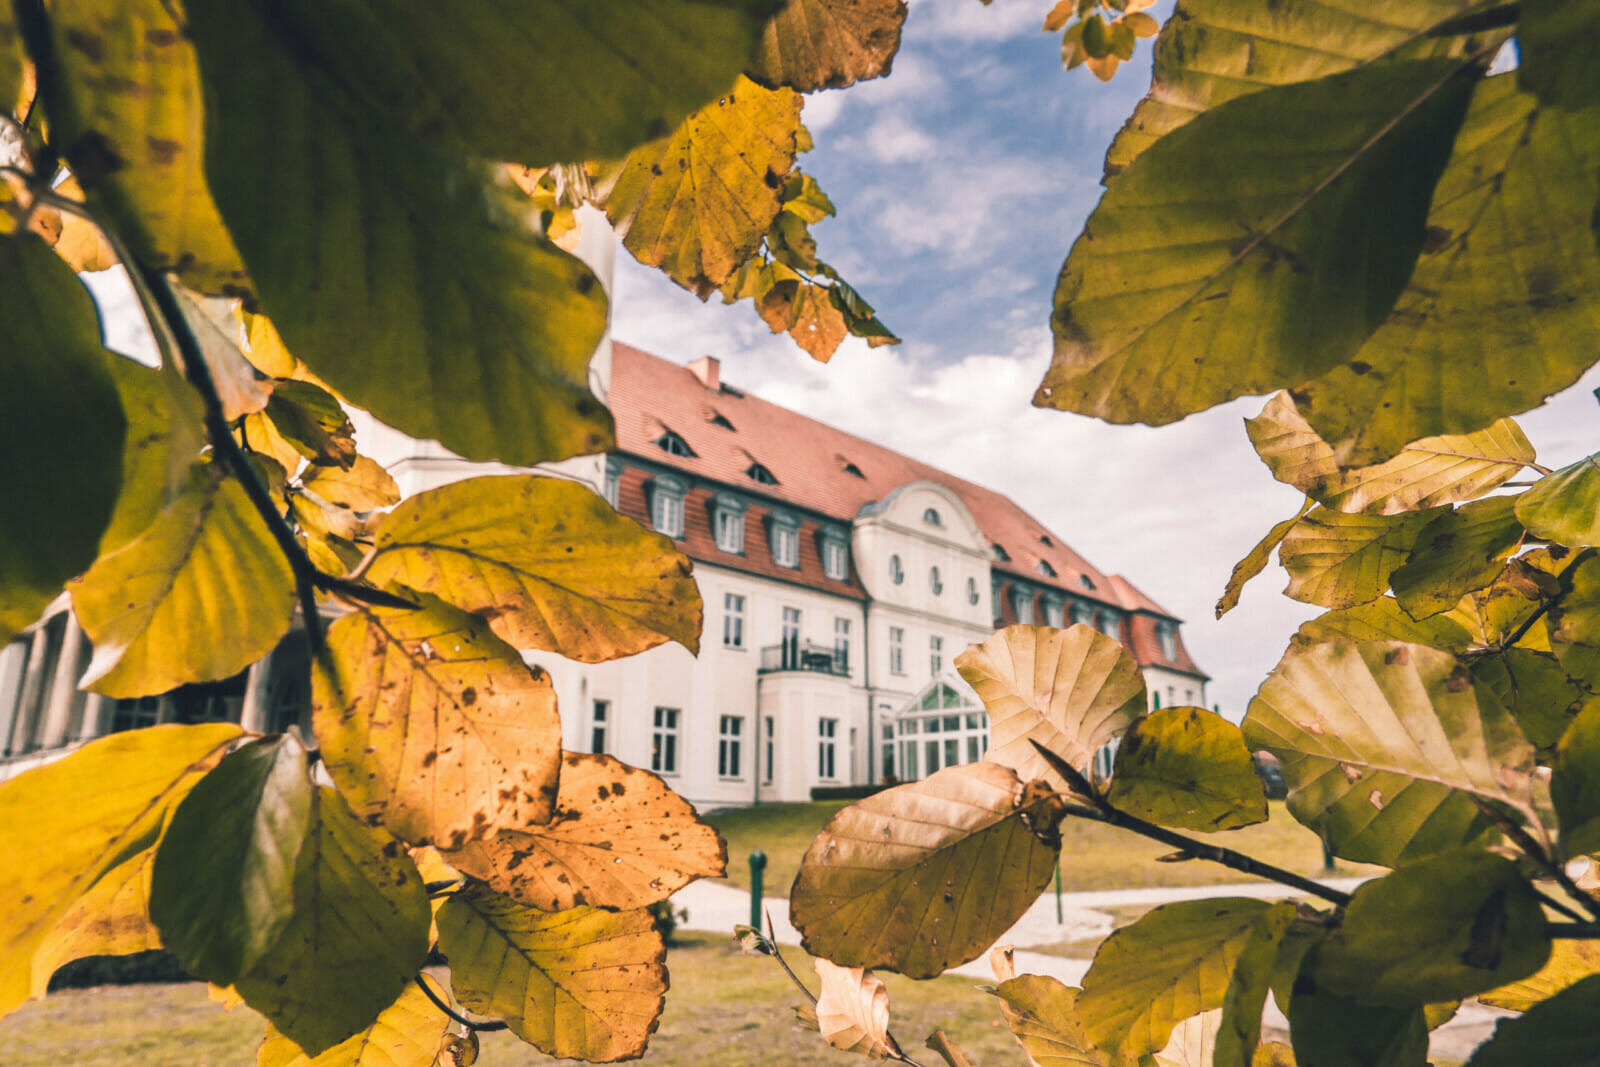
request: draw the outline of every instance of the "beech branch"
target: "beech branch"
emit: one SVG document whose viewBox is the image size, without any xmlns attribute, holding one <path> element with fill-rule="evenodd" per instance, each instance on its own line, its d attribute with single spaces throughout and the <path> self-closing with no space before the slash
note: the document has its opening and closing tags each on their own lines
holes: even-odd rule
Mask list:
<svg viewBox="0 0 1600 1067">
<path fill-rule="evenodd" d="M 454 1010 L 436 994 L 419 974 L 414 980 L 418 986 L 435 1006 L 451 1019 L 471 1031 L 486 1032 L 499 1031 L 509 1029 L 509 1024 L 502 1020 L 482 1022 L 473 1022 Z"/>
<path fill-rule="evenodd" d="M 1177 849 L 1196 858 L 1208 860 L 1247 874 L 1272 880 L 1343 907 L 1349 904 L 1351 896 L 1308 878 L 1233 850 L 1203 842 L 1121 811 L 1110 805 L 1085 777 L 1060 756 L 1036 741 L 1031 742 L 1050 766 L 1068 780 L 1075 794 L 1082 794 L 1090 800 L 1089 805 L 1068 803 L 1064 806 L 1067 814 L 1124 828 Z"/>
</svg>

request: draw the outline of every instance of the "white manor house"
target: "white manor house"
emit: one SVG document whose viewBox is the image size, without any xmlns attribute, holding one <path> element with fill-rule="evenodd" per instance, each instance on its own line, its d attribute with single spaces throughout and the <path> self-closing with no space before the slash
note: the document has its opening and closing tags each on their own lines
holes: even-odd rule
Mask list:
<svg viewBox="0 0 1600 1067">
<path fill-rule="evenodd" d="M 551 473 L 586 480 L 621 512 L 671 537 L 692 560 L 706 612 L 699 658 L 673 643 L 609 664 L 580 664 L 538 651 L 527 655 L 553 675 L 568 749 L 608 753 L 656 772 L 702 809 L 809 799 L 813 789 L 915 779 L 981 757 L 987 746 L 986 716 L 951 664 L 961 651 L 1008 623 L 1088 624 L 1121 641 L 1142 664 L 1154 706 L 1203 705 L 1206 676 L 1184 650 L 1179 621 L 1123 578 L 1098 571 L 1009 498 L 746 393 L 721 380 L 719 360 L 706 356 L 684 367 L 619 343 L 607 343 L 594 361 L 594 386 L 615 415 L 617 447 L 611 454 L 563 463 Z M 63 597 L 51 614 L 0 652 L 0 779 L 103 734 L 164 722 L 240 721 L 253 730 L 309 729 L 309 657 L 303 630 L 292 631 L 273 654 L 234 678 L 135 700 L 113 700 L 76 689 L 91 652 Z M 359 425 L 363 450 L 385 463 L 406 495 L 486 469 L 368 422 Z"/>
</svg>

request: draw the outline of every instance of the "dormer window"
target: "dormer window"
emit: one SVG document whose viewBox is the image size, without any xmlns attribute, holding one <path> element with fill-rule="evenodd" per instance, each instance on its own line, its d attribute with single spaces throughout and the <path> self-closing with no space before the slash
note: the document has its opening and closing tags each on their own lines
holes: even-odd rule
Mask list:
<svg viewBox="0 0 1600 1067">
<path fill-rule="evenodd" d="M 848 549 L 845 537 L 840 531 L 825 527 L 819 534 L 824 574 L 829 580 L 844 581 L 848 574 Z"/>
<path fill-rule="evenodd" d="M 1080 575 L 1078 580 L 1081 587 L 1088 590 L 1095 590 L 1096 586 L 1092 579 L 1085 575 Z"/>
<path fill-rule="evenodd" d="M 1157 622 L 1156 631 L 1157 637 L 1164 656 L 1170 661 L 1176 661 L 1176 626 L 1168 621 Z"/>
<path fill-rule="evenodd" d="M 1042 576 L 1048 578 L 1053 578 L 1057 576 L 1057 572 L 1049 562 L 1041 560 L 1036 566 L 1036 571 Z"/>
<path fill-rule="evenodd" d="M 930 507 L 925 510 L 922 517 L 922 521 L 926 524 L 936 527 L 942 526 L 942 522 L 939 513 L 936 509 Z"/>
<path fill-rule="evenodd" d="M 729 420 L 719 412 L 713 411 L 708 421 L 713 425 L 732 431 L 736 429 Z"/>
<path fill-rule="evenodd" d="M 769 545 L 774 563 L 781 567 L 798 568 L 798 520 L 792 516 L 779 512 L 773 512 L 769 518 Z"/>
<path fill-rule="evenodd" d="M 1044 533 L 1039 536 L 1039 541 L 1044 545 L 1050 547 L 1054 547 L 1054 543 L 1050 537 Z"/>
<path fill-rule="evenodd" d="M 779 484 L 777 479 L 766 467 L 759 463 L 754 463 L 746 469 L 745 474 L 757 483 L 767 485 L 775 485 Z"/>
<path fill-rule="evenodd" d="M 1001 545 L 994 543 L 991 547 L 995 559 L 1004 562 L 1009 562 L 1011 557 Z"/>
<path fill-rule="evenodd" d="M 843 466 L 843 472 L 854 477 L 864 479 L 864 474 L 858 466 L 850 462 L 846 462 Z"/>
<path fill-rule="evenodd" d="M 657 532 L 676 539 L 683 537 L 683 502 L 687 487 L 683 481 L 666 475 L 659 475 L 652 480 L 650 505 L 652 525 Z"/>
<path fill-rule="evenodd" d="M 692 458 L 697 455 L 682 437 L 670 430 L 666 430 L 654 443 L 668 454 L 683 457 Z"/>
</svg>

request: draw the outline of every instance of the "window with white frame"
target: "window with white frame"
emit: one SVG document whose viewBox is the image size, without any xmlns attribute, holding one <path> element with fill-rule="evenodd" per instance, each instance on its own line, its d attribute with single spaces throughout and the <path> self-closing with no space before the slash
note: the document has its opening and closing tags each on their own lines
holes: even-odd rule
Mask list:
<svg viewBox="0 0 1600 1067">
<path fill-rule="evenodd" d="M 904 579 L 904 571 L 901 559 L 897 553 L 890 556 L 889 565 L 889 572 L 892 582 L 897 585 L 901 584 Z"/>
<path fill-rule="evenodd" d="M 822 555 L 824 572 L 827 578 L 840 581 L 845 580 L 848 574 L 848 550 L 844 539 L 835 532 L 824 532 L 821 538 Z"/>
<path fill-rule="evenodd" d="M 850 619 L 836 617 L 834 625 L 834 635 L 833 646 L 835 670 L 846 673 L 849 669 L 850 637 Z"/>
<path fill-rule="evenodd" d="M 929 651 L 930 675 L 936 675 L 943 669 L 943 643 L 942 636 L 934 635 L 929 638 Z"/>
<path fill-rule="evenodd" d="M 1163 621 L 1157 624 L 1156 631 L 1160 646 L 1165 657 L 1169 660 L 1176 660 L 1176 628 L 1171 622 Z"/>
<path fill-rule="evenodd" d="M 892 674 L 904 674 L 904 629 L 899 627 L 890 627 L 888 651 L 889 659 L 889 668 Z"/>
<path fill-rule="evenodd" d="M 923 514 L 923 522 L 929 525 L 937 527 L 942 526 L 942 521 L 939 513 L 935 508 L 926 508 Z"/>
<path fill-rule="evenodd" d="M 798 567 L 798 521 L 791 516 L 776 512 L 771 515 L 769 523 L 770 548 L 774 563 L 780 566 L 792 568 Z"/>
<path fill-rule="evenodd" d="M 1034 621 L 1034 596 L 1032 591 L 1020 587 L 1014 586 L 1011 593 L 1014 610 L 1018 624 L 1031 625 Z"/>
<path fill-rule="evenodd" d="M 1092 606 L 1082 601 L 1076 601 L 1072 604 L 1071 613 L 1072 622 L 1076 624 L 1093 625 L 1094 611 Z"/>
<path fill-rule="evenodd" d="M 718 767 L 719 778 L 742 778 L 741 768 L 743 717 L 723 715 L 720 719 L 719 732 Z"/>
<path fill-rule="evenodd" d="M 763 723 L 764 737 L 764 781 L 769 784 L 773 781 L 774 775 L 775 747 L 775 724 L 774 717 L 764 717 Z"/>
<path fill-rule="evenodd" d="M 939 568 L 935 566 L 930 569 L 929 580 L 930 590 L 935 597 L 942 595 L 943 585 Z"/>
<path fill-rule="evenodd" d="M 673 538 L 681 538 L 683 534 L 683 501 L 687 486 L 682 481 L 662 474 L 652 480 L 651 509 L 652 525 L 656 531 Z"/>
<path fill-rule="evenodd" d="M 836 764 L 835 755 L 838 720 L 831 718 L 821 718 L 818 722 L 818 778 L 824 780 L 832 780 L 836 778 Z"/>
<path fill-rule="evenodd" d="M 726 648 L 744 648 L 745 596 L 726 592 L 724 598 L 724 626 L 723 643 Z"/>
<path fill-rule="evenodd" d="M 619 507 L 620 495 L 620 489 L 621 465 L 612 459 L 607 459 L 605 469 L 603 483 L 603 494 L 605 499 L 614 509 Z"/>
<path fill-rule="evenodd" d="M 590 753 L 602 754 L 607 752 L 608 732 L 610 721 L 610 700 L 593 700 L 591 712 L 591 726 Z"/>
<path fill-rule="evenodd" d="M 681 731 L 681 709 L 658 706 L 654 710 L 652 737 L 651 770 L 661 774 L 677 774 Z"/>
<path fill-rule="evenodd" d="M 1057 576 L 1057 573 L 1052 565 L 1048 561 L 1040 560 L 1034 569 L 1041 575 L 1048 578 L 1053 578 Z"/>
<path fill-rule="evenodd" d="M 977 606 L 980 601 L 979 589 L 976 577 L 969 577 L 967 580 L 967 594 L 970 605 Z"/>
<path fill-rule="evenodd" d="M 1042 601 L 1043 609 L 1046 625 L 1059 628 L 1065 625 L 1064 616 L 1064 604 L 1059 597 L 1052 595 L 1046 595 Z"/>
<path fill-rule="evenodd" d="M 715 543 L 720 551 L 741 555 L 744 551 L 745 517 L 746 506 L 743 502 L 726 494 L 718 494 L 713 504 L 713 519 Z"/>
</svg>

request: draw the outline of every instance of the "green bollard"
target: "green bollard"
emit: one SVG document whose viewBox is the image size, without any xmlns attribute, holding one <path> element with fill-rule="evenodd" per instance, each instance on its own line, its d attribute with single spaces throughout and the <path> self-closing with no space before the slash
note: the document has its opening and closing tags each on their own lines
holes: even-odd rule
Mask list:
<svg viewBox="0 0 1600 1067">
<path fill-rule="evenodd" d="M 1062 882 L 1061 869 L 1058 861 L 1055 872 L 1055 888 L 1057 919 L 1058 925 L 1062 925 L 1064 921 L 1062 894 Z"/>
<path fill-rule="evenodd" d="M 764 924 L 762 914 L 763 882 L 763 873 L 768 859 L 763 851 L 758 850 L 749 854 L 751 913 L 750 925 L 758 931 L 764 931 Z"/>
</svg>

